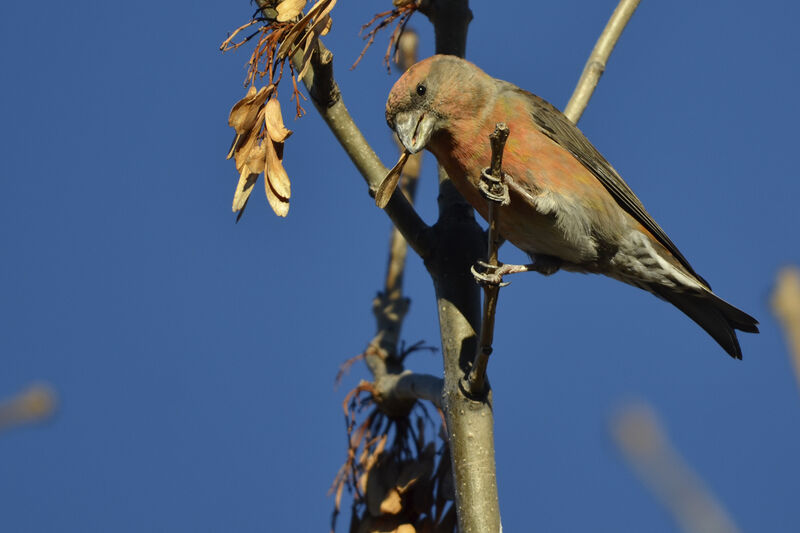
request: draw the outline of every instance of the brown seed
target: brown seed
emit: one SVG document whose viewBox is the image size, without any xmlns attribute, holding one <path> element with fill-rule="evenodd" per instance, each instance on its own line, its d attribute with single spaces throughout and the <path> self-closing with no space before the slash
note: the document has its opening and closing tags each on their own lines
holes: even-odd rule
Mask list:
<svg viewBox="0 0 800 533">
<path fill-rule="evenodd" d="M 331 28 L 332 24 L 332 20 L 329 14 L 321 19 L 321 29 L 319 35 L 323 36 L 327 35 Z"/>
<path fill-rule="evenodd" d="M 270 183 L 277 195 L 287 200 L 291 197 L 291 186 L 289 178 L 282 164 L 282 146 L 280 146 L 280 157 L 277 152 L 278 146 L 270 140 L 264 143 L 266 146 L 266 172 Z"/>
<path fill-rule="evenodd" d="M 232 210 L 234 213 L 243 209 L 248 200 L 258 176 L 258 174 L 253 174 L 244 168 L 236 187 L 232 206 Z"/>
<path fill-rule="evenodd" d="M 305 36 L 304 32 L 311 20 L 318 16 L 321 18 L 330 11 L 337 0 L 320 0 L 310 8 L 302 19 L 295 24 L 293 28 L 289 31 L 276 54 L 276 59 L 280 60 L 293 53 Z"/>
<path fill-rule="evenodd" d="M 251 86 L 245 97 L 236 103 L 231 110 L 228 123 L 230 127 L 234 128 L 237 134 L 242 134 L 252 129 L 257 120 L 258 113 L 261 107 L 274 89 L 274 85 L 268 85 L 257 91 L 254 86 Z"/>
<path fill-rule="evenodd" d="M 250 150 L 247 159 L 246 165 L 250 172 L 254 174 L 259 174 L 264 172 L 267 154 L 266 144 L 272 141 L 265 139 L 257 146 Z"/>
<path fill-rule="evenodd" d="M 286 128 L 282 118 L 281 108 L 277 98 L 272 98 L 265 104 L 265 126 L 268 134 L 272 141 L 280 143 L 285 141 L 293 132 Z"/>
<path fill-rule="evenodd" d="M 382 209 L 386 207 L 399 181 L 403 167 L 411 154 L 408 150 L 404 150 L 395 166 L 389 171 L 379 186 L 375 196 L 376 205 Z"/>
<path fill-rule="evenodd" d="M 305 6 L 307 0 L 284 0 L 276 6 L 277 12 L 278 14 L 276 18 L 277 22 L 284 22 L 292 20 L 300 14 Z"/>
<path fill-rule="evenodd" d="M 243 141 L 240 142 L 240 146 L 234 151 L 234 158 L 237 171 L 242 172 L 246 164 L 251 152 L 257 145 L 257 135 L 248 134 L 248 135 L 242 137 Z"/>
<path fill-rule="evenodd" d="M 277 195 L 270 185 L 269 180 L 265 178 L 265 186 L 266 196 L 269 204 L 277 216 L 286 217 L 289 210 L 289 200 L 281 198 Z"/>
<path fill-rule="evenodd" d="M 383 500 L 381 501 L 379 509 L 382 514 L 387 514 L 396 515 L 402 511 L 402 499 L 400 494 L 396 488 L 391 488 L 386 494 Z"/>
</svg>

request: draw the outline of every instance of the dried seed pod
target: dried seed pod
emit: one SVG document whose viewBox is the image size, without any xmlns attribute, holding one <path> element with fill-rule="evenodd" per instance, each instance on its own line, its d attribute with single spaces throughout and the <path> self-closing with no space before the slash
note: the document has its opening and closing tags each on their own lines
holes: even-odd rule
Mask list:
<svg viewBox="0 0 800 533">
<path fill-rule="evenodd" d="M 226 159 L 233 157 L 243 144 L 247 142 L 248 138 L 251 134 L 257 135 L 260 131 L 263 114 L 264 102 L 274 89 L 274 85 L 264 86 L 259 92 L 252 86 L 245 97 L 234 105 L 229 116 L 229 125 L 236 130 L 236 135 L 227 154 Z M 241 166 L 237 163 L 237 170 Z"/>
<path fill-rule="evenodd" d="M 279 22 L 284 22 L 292 20 L 299 16 L 306 4 L 306 0 L 284 0 L 276 6 L 277 14 L 276 20 Z"/>
<path fill-rule="evenodd" d="M 277 51 L 275 59 L 280 60 L 291 55 L 304 40 L 306 36 L 305 31 L 307 27 L 312 20 L 318 20 L 324 18 L 330 11 L 336 3 L 336 0 L 319 0 L 306 14 L 301 20 L 297 22 L 287 34 Z"/>
<path fill-rule="evenodd" d="M 246 161 L 246 165 L 250 172 L 254 174 L 259 174 L 264 172 L 266 162 L 267 152 L 266 145 L 271 142 L 269 139 L 264 139 L 259 145 L 250 150 Z"/>
<path fill-rule="evenodd" d="M 269 180 L 265 179 L 265 189 L 268 202 L 275 213 L 277 215 L 281 217 L 286 217 L 289 210 L 289 200 L 281 198 L 277 195 L 270 185 Z"/>
<path fill-rule="evenodd" d="M 242 134 L 251 130 L 257 121 L 257 116 L 261 107 L 274 89 L 274 85 L 268 85 L 257 91 L 252 84 L 245 97 L 240 100 L 233 106 L 229 115 L 229 119 L 228 123 L 230 127 L 234 128 L 237 134 Z"/>
<path fill-rule="evenodd" d="M 290 198 L 291 194 L 290 180 L 282 164 L 283 154 L 283 143 L 275 143 L 270 139 L 265 139 L 264 145 L 266 146 L 266 167 L 265 171 L 269 182 L 277 195 L 287 200 Z"/>
<path fill-rule="evenodd" d="M 265 126 L 268 134 L 272 141 L 279 143 L 284 142 L 293 132 L 286 128 L 282 118 L 281 108 L 277 98 L 272 98 L 265 104 Z"/>
<path fill-rule="evenodd" d="M 392 488 L 387 491 L 379 507 L 381 514 L 386 514 L 395 515 L 400 513 L 403 509 L 401 496 L 396 488 Z"/>
<path fill-rule="evenodd" d="M 241 136 L 242 141 L 233 153 L 233 158 L 236 163 L 236 170 L 241 172 L 247 163 L 248 158 L 250 157 L 250 153 L 258 147 L 258 132 L 254 133 L 251 131 L 246 134 Z"/>
<path fill-rule="evenodd" d="M 242 210 L 246 204 L 252 191 L 258 176 L 258 174 L 251 173 L 245 168 L 240 175 L 240 178 L 236 187 L 232 207 L 232 211 L 235 212 Z"/>
<path fill-rule="evenodd" d="M 250 132 L 241 136 L 242 141 L 240 146 L 236 148 L 233 154 L 237 171 L 242 172 L 247 162 L 251 152 L 257 147 L 258 141 L 257 134 L 253 134 Z"/>
<path fill-rule="evenodd" d="M 325 17 L 321 17 L 321 28 L 319 34 L 320 36 L 324 36 L 328 34 L 331 28 L 332 24 L 332 19 L 328 13 Z"/>
<path fill-rule="evenodd" d="M 376 205 L 382 209 L 386 207 L 398 183 L 404 166 L 408 158 L 411 154 L 408 150 L 404 150 L 395 166 L 388 172 L 379 186 L 375 196 Z"/>
</svg>

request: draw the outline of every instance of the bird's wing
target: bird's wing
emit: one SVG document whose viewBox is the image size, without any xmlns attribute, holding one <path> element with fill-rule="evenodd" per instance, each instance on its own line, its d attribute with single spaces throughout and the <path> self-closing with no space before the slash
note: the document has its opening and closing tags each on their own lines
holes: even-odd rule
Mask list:
<svg viewBox="0 0 800 533">
<path fill-rule="evenodd" d="M 536 95 L 515 87 L 527 97 L 532 107 L 532 117 L 537 127 L 542 133 L 567 150 L 586 168 L 593 173 L 620 206 L 646 228 L 688 271 L 709 288 L 708 283 L 695 272 L 687 260 L 654 219 L 647 212 L 641 202 L 609 163 L 589 141 L 580 130 L 557 109 L 549 103 Z"/>
</svg>

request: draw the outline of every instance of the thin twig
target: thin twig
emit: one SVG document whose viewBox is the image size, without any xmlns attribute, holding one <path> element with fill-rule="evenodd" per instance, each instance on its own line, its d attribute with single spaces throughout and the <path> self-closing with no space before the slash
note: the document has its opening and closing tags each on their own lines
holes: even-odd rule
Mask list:
<svg viewBox="0 0 800 533">
<path fill-rule="evenodd" d="M 241 26 L 231 33 L 228 37 L 220 46 L 220 51 L 227 52 L 225 51 L 233 50 L 239 47 L 247 42 L 254 36 L 258 33 L 258 31 L 247 37 L 243 40 L 237 43 L 230 44 L 234 37 L 239 33 L 245 29 L 259 22 L 259 20 L 254 19 Z"/>
<path fill-rule="evenodd" d="M 584 111 L 596 87 L 599 80 L 605 69 L 609 57 L 626 25 L 639 4 L 640 0 L 621 0 L 608 22 L 591 53 L 578 83 L 569 101 L 564 113 L 573 123 L 577 123 Z"/>
<path fill-rule="evenodd" d="M 367 28 L 380 19 L 377 26 L 373 29 L 364 37 L 367 41 L 367 42 L 359 55 L 349 70 L 353 70 L 363 58 L 367 50 L 373 43 L 376 36 L 377 32 L 392 22 L 398 15 L 394 10 L 390 10 L 374 15 L 372 19 L 362 26 L 361 31 L 362 32 Z M 384 17 L 388 17 L 383 20 L 380 20 Z"/>
<path fill-rule="evenodd" d="M 492 152 L 490 174 L 493 182 L 488 191 L 497 195 L 491 197 L 487 196 L 488 208 L 488 229 L 487 262 L 490 269 L 496 269 L 498 265 L 498 251 L 500 243 L 500 236 L 497 229 L 499 213 L 498 208 L 502 201 L 498 198 L 507 195 L 500 192 L 506 187 L 502 170 L 502 162 L 504 147 L 509 134 L 509 128 L 503 123 L 498 123 L 493 133 L 489 135 Z M 484 393 L 486 370 L 492 349 L 497 302 L 501 283 L 484 283 L 484 300 L 480 339 L 472 368 L 467 379 L 467 388 L 474 397 Z M 491 190 L 492 185 L 497 190 Z"/>
<path fill-rule="evenodd" d="M 367 33 L 364 37 L 367 42 L 355 62 L 349 69 L 354 70 L 364 56 L 366 52 L 373 43 L 378 32 L 392 23 L 393 21 L 398 20 L 394 30 L 392 31 L 384 58 L 384 63 L 388 71 L 391 72 L 390 65 L 391 49 L 396 47 L 404 31 L 405 26 L 412 15 L 418 10 L 418 6 L 416 2 L 409 2 L 394 9 L 376 14 L 371 20 L 362 26 L 361 31 L 362 32 L 374 24 L 376 24 L 374 28 Z"/>
</svg>

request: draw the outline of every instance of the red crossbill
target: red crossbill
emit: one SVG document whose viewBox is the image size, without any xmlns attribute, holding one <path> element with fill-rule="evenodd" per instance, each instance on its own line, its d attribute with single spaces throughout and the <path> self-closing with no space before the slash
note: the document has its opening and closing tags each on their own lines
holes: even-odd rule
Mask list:
<svg viewBox="0 0 800 533">
<path fill-rule="evenodd" d="M 671 303 L 705 329 L 731 356 L 741 359 L 741 350 L 734 330 L 758 333 L 757 320 L 713 294 L 707 282 L 700 277 L 615 170 L 572 122 L 548 102 L 510 83 L 492 78 L 468 61 L 452 56 L 436 55 L 413 66 L 396 82 L 386 102 L 386 120 L 410 153 L 428 148 L 447 172 L 458 191 L 486 219 L 488 206 L 478 187 L 482 169 L 490 165 L 491 149 L 488 138 L 497 123 L 505 122 L 511 131 L 502 158 L 511 204 L 499 208 L 497 221 L 500 234 L 532 257 L 531 269 L 550 274 L 560 268 L 574 272 L 603 274 L 645 290 Z"/>
</svg>

